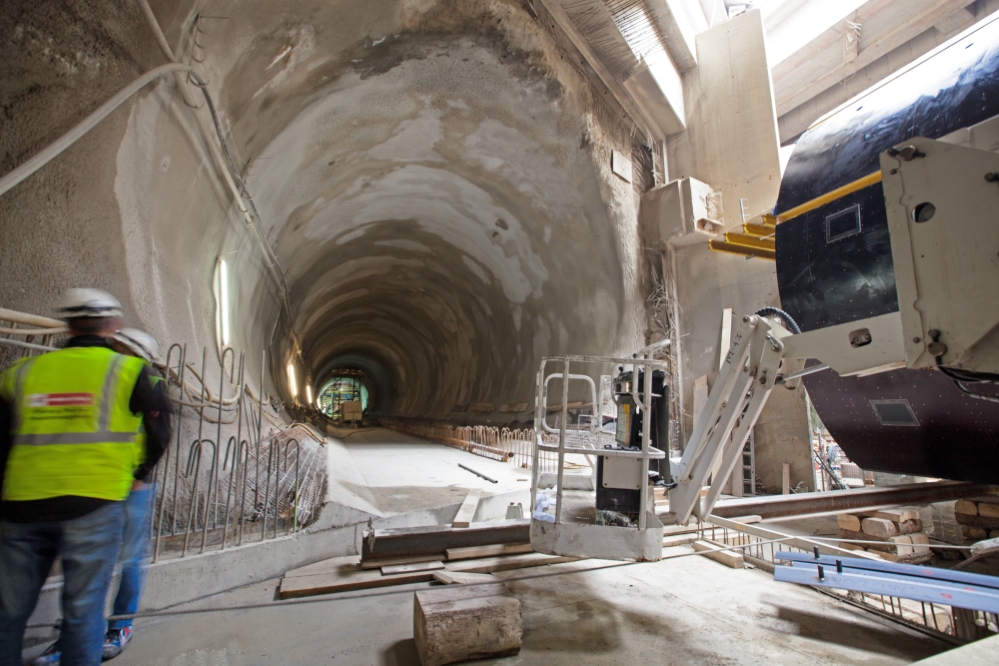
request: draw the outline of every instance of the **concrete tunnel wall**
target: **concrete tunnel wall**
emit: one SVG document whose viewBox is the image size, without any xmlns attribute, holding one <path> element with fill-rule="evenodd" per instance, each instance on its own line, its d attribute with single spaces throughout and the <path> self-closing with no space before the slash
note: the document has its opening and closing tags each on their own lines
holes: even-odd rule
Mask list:
<svg viewBox="0 0 999 666">
<path fill-rule="evenodd" d="M 376 384 L 379 410 L 397 415 L 462 421 L 455 405 L 532 403 L 534 377 L 541 355 L 556 353 L 628 353 L 645 343 L 643 282 L 637 228 L 638 188 L 611 173 L 611 150 L 633 151 L 629 129 L 608 116 L 583 78 L 564 58 L 520 3 L 512 1 L 223 2 L 151 2 L 171 46 L 204 62 L 196 66 L 214 94 L 234 154 L 259 211 L 264 233 L 284 269 L 298 348 L 257 246 L 210 161 L 195 122 L 169 80 L 147 89 L 62 156 L 0 199 L 4 306 L 45 313 L 65 286 L 89 284 L 109 289 L 125 302 L 129 324 L 147 329 L 163 341 L 216 347 L 216 269 L 219 256 L 229 262 L 233 345 L 247 351 L 249 377 L 258 377 L 260 351 L 269 353 L 270 390 L 290 402 L 284 366 L 294 361 L 300 380 L 319 385 L 336 366 L 363 366 Z M 40 6 L 23 1 L 0 17 L 4 119 L 2 170 L 6 172 L 46 145 L 138 74 L 163 62 L 137 9 L 127 2 L 99 10 L 78 2 Z M 495 414 L 482 420 L 528 420 L 529 414 Z"/>
</svg>

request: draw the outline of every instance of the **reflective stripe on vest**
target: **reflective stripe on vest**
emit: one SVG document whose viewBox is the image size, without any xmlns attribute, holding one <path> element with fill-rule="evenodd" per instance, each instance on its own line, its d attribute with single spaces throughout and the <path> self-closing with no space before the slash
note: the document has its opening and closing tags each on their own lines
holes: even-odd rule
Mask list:
<svg viewBox="0 0 999 666">
<path fill-rule="evenodd" d="M 136 449 L 141 417 L 130 413 L 129 400 L 145 363 L 140 359 L 121 355 L 101 346 L 66 349 L 27 359 L 4 374 L 0 389 L 15 405 L 13 440 L 6 472 L 3 491 L 5 500 L 24 501 L 69 495 L 121 500 L 128 494 L 138 453 Z"/>
<path fill-rule="evenodd" d="M 45 445 L 68 444 L 123 443 L 136 442 L 137 433 L 123 432 L 113 432 L 108 429 L 110 413 L 113 401 L 111 392 L 117 383 L 125 356 L 118 355 L 112 362 L 111 367 L 106 374 L 101 391 L 98 431 L 94 432 L 66 432 L 47 434 L 15 434 L 12 445 L 38 446 Z M 64 393 L 60 394 L 44 394 L 45 404 L 31 404 L 32 407 L 82 406 L 92 404 L 87 400 L 93 397 L 86 393 Z M 23 380 L 18 384 L 23 392 Z M 28 395 L 29 404 L 33 396 Z M 22 374 L 27 368 L 22 368 Z"/>
</svg>

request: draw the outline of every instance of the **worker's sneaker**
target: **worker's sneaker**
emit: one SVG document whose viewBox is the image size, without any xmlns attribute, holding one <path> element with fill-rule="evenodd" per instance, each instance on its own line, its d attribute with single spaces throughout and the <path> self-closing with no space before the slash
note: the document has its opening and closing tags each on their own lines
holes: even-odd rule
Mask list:
<svg viewBox="0 0 999 666">
<path fill-rule="evenodd" d="M 43 654 L 31 661 L 31 666 L 59 666 L 60 663 L 61 653 L 57 643 L 50 645 Z"/>
<path fill-rule="evenodd" d="M 102 656 L 102 660 L 109 660 L 119 655 L 124 649 L 126 645 L 130 640 L 132 635 L 132 630 L 129 626 L 119 629 L 112 629 L 107 631 L 103 645 Z"/>
</svg>

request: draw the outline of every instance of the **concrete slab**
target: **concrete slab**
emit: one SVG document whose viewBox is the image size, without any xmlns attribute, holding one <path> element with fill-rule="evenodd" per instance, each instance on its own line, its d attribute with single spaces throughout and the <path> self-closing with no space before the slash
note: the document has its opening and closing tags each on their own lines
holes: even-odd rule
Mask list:
<svg viewBox="0 0 999 666">
<path fill-rule="evenodd" d="M 342 446 L 350 456 L 350 466 L 343 468 L 351 475 L 341 478 L 337 465 L 342 456 L 331 462 L 331 486 L 336 484 L 349 493 L 357 492 L 357 500 L 372 502 L 382 517 L 433 508 L 454 506 L 455 513 L 469 490 L 477 489 L 482 494 L 474 520 L 478 522 L 505 517 L 506 506 L 512 501 L 522 502 L 526 510 L 529 505 L 530 473 L 508 463 L 496 461 L 383 428 L 369 428 L 355 431 L 346 435 Z M 459 467 L 459 462 L 499 482 L 494 484 Z"/>
<path fill-rule="evenodd" d="M 589 560 L 539 569 L 495 573 L 522 602 L 525 635 L 520 657 L 487 662 L 499 664 L 669 664 L 904 664 L 942 652 L 946 645 L 805 588 L 774 583 L 769 575 L 753 570 L 732 570 L 699 557 L 687 558 L 544 578 L 530 576 L 610 563 Z M 254 664 L 418 664 L 413 638 L 412 591 L 428 587 L 422 584 L 362 597 L 321 599 L 313 603 L 136 620 L 134 641 L 116 662 L 117 666 L 220 664 L 239 666 Z M 273 603 L 277 580 L 203 599 L 181 609 Z M 690 551 L 677 547 L 669 555 Z"/>
</svg>

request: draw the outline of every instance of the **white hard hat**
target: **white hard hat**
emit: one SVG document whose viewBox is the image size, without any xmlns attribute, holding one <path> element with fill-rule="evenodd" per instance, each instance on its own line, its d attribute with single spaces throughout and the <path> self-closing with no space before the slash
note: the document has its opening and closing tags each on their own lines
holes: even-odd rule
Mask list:
<svg viewBox="0 0 999 666">
<path fill-rule="evenodd" d="M 85 288 L 71 288 L 66 291 L 62 306 L 57 310 L 64 320 L 80 318 L 115 317 L 123 316 L 120 302 L 110 294 L 102 290 Z"/>
<path fill-rule="evenodd" d="M 159 352 L 159 346 L 156 340 L 149 334 L 137 329 L 131 328 L 123 328 L 114 335 L 114 339 L 116 340 L 140 357 L 151 363 L 157 360 Z"/>
</svg>

